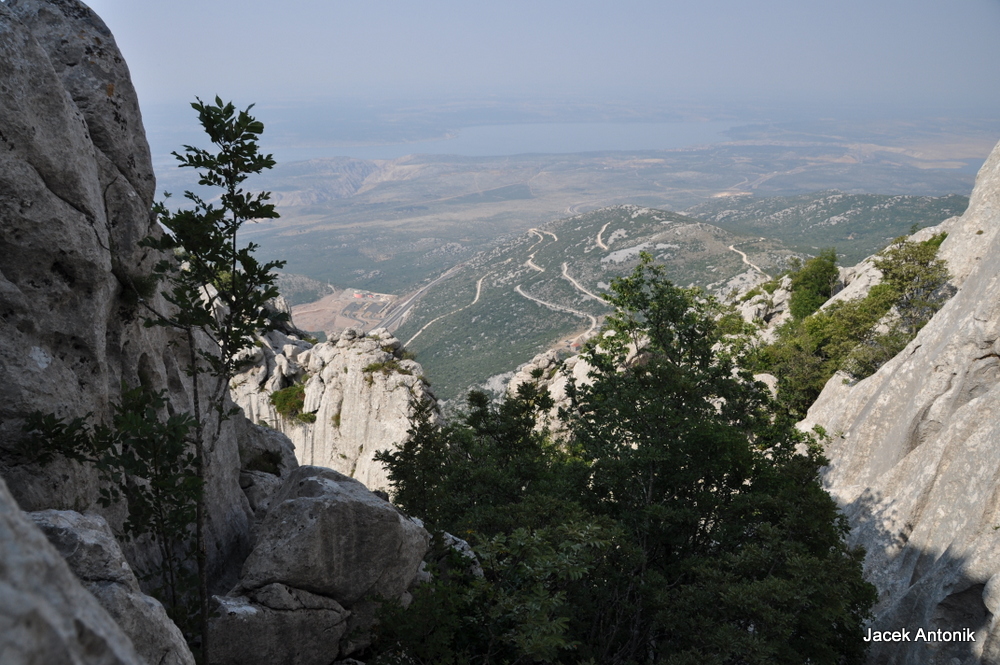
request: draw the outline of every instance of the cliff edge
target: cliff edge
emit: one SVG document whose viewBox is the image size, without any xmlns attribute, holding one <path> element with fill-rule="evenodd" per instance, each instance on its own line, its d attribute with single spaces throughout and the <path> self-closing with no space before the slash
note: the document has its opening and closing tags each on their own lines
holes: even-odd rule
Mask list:
<svg viewBox="0 0 1000 665">
<path fill-rule="evenodd" d="M 976 641 L 873 643 L 869 659 L 874 663 L 1000 663 L 1000 540 L 995 529 L 1000 523 L 1000 388 L 1000 162 L 999 144 L 980 171 L 968 210 L 962 217 L 945 223 L 949 234 L 941 249 L 958 290 L 906 348 L 871 377 L 849 386 L 839 374 L 830 379 L 802 426 L 822 425 L 831 437 L 826 450 L 831 462 L 825 474 L 825 483 L 851 520 L 851 542 L 866 547 L 865 573 L 881 592 L 873 628 L 880 630 L 972 630 Z"/>
</svg>

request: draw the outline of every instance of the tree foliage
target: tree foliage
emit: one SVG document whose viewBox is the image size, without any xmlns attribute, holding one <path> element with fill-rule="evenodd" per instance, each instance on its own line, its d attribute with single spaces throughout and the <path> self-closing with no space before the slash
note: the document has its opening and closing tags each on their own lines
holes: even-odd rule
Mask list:
<svg viewBox="0 0 1000 665">
<path fill-rule="evenodd" d="M 802 266 L 791 274 L 791 296 L 789 306 L 791 314 L 795 319 L 800 320 L 816 311 L 832 294 L 838 275 L 836 251 L 832 248 L 821 250 L 819 255 L 808 260 Z"/>
<path fill-rule="evenodd" d="M 128 514 L 122 528 L 129 539 L 151 538 L 158 548 L 162 565 L 157 569 L 138 571 L 163 601 L 172 619 L 188 632 L 195 628 L 189 619 L 198 612 L 185 592 L 194 586 L 185 562 L 192 556 L 191 540 L 197 503 L 202 491 L 202 479 L 195 473 L 196 463 L 190 436 L 194 423 L 189 413 L 165 415 L 165 395 L 140 387 L 133 389 L 123 388 L 121 400 L 115 407 L 109 424 L 92 424 L 89 415 L 65 421 L 50 414 L 33 413 L 26 418 L 24 429 L 28 434 L 27 453 L 37 462 L 46 463 L 59 456 L 93 466 L 100 476 L 99 503 L 105 508 L 124 499 Z"/>
<path fill-rule="evenodd" d="M 942 232 L 925 241 L 911 241 L 905 236 L 896 239 L 872 261 L 882 274 L 882 281 L 871 288 L 866 296 L 850 301 L 838 301 L 801 319 L 796 318 L 779 328 L 777 341 L 761 349 L 757 357 L 757 368 L 778 376 L 781 407 L 794 416 L 802 418 L 830 378 L 839 370 L 855 381 L 869 376 L 904 348 L 951 295 L 947 286 L 948 272 L 944 261 L 936 258 L 938 249 L 946 236 Z"/>
<path fill-rule="evenodd" d="M 676 288 L 646 256 L 632 275 L 614 281 L 608 300 L 616 309 L 586 357 L 594 368 L 588 384 L 570 386 L 571 407 L 562 413 L 571 438 L 557 445 L 535 427 L 534 410 L 552 407 L 548 396 L 530 383 L 496 407 L 475 393 L 465 418 L 437 430 L 426 418 L 412 430 L 410 442 L 399 452 L 384 454 L 397 501 L 406 509 L 469 539 L 484 562 L 484 577 L 459 579 L 446 571 L 414 596 L 418 612 L 394 611 L 393 627 L 376 648 L 384 662 L 817 663 L 862 662 L 859 633 L 875 596 L 860 574 L 861 552 L 845 546 L 846 522 L 819 483 L 818 470 L 825 462 L 815 441 L 775 414 L 770 392 L 743 368 L 747 346 L 715 301 L 694 290 Z M 496 548 L 520 542 L 517 556 L 496 558 Z M 541 574 L 553 557 L 568 574 Z M 426 625 L 427 616 L 436 616 L 444 634 Z M 409 633 L 410 620 L 425 627 Z M 431 643 L 439 661 L 428 658 Z"/>
</svg>

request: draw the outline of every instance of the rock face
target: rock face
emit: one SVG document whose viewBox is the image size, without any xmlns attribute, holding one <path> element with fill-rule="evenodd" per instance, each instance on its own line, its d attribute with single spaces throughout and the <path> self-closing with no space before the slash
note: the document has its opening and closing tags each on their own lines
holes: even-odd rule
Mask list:
<svg viewBox="0 0 1000 665">
<path fill-rule="evenodd" d="M 329 665 L 337 655 L 339 641 L 346 631 L 350 614 L 334 600 L 280 584 L 270 584 L 245 596 L 216 597 L 217 606 L 211 629 L 217 638 L 210 661 L 214 665 L 244 665 L 248 663 L 278 663 L 286 665 Z"/>
<path fill-rule="evenodd" d="M 162 605 L 151 597 L 142 593 L 137 580 L 104 518 L 97 515 L 84 515 L 71 511 L 46 510 L 28 514 L 66 561 L 72 571 L 117 623 L 131 640 L 140 657 L 146 662 L 167 665 L 194 665 L 194 659 L 180 631 L 170 619 Z"/>
<path fill-rule="evenodd" d="M 330 469 L 306 466 L 293 472 L 275 497 L 259 529 L 257 543 L 244 565 L 240 588 L 257 589 L 269 584 L 278 583 L 332 598 L 348 608 L 367 596 L 400 597 L 413 581 L 428 546 L 428 535 L 421 525 L 404 516 L 386 501 L 371 493 L 359 482 Z"/>
<path fill-rule="evenodd" d="M 994 527 L 1000 523 L 1000 454 L 996 446 L 1000 435 L 1000 300 L 1000 145 L 980 171 L 967 213 L 942 225 L 950 232 L 939 253 L 947 260 L 958 292 L 931 320 L 912 343 L 874 375 L 850 387 L 835 375 L 811 409 L 803 426 L 822 425 L 832 437 L 826 451 L 831 461 L 824 477 L 828 487 L 852 521 L 851 540 L 867 548 L 866 574 L 881 592 L 873 627 L 880 630 L 917 629 L 972 630 L 976 642 L 901 643 L 873 644 L 870 657 L 872 663 L 1000 663 L 1000 545 Z"/>
<path fill-rule="evenodd" d="M 357 479 L 372 489 L 388 489 L 388 480 L 382 465 L 373 459 L 378 450 L 394 448 L 406 440 L 415 404 L 432 398 L 418 362 L 401 358 L 399 341 L 383 329 L 373 330 L 366 335 L 351 328 L 343 332 L 339 340 L 314 345 L 277 331 L 263 337 L 254 367 L 233 380 L 232 396 L 252 422 L 265 424 L 286 434 L 294 443 L 296 456 L 301 464 L 326 466 Z M 271 393 L 302 383 L 304 391 L 303 416 L 282 416 L 270 402 Z"/>
<path fill-rule="evenodd" d="M 125 506 L 100 507 L 99 475 L 86 466 L 63 460 L 40 466 L 22 446 L 24 417 L 36 411 L 106 423 L 126 384 L 165 392 L 169 412 L 192 413 L 195 391 L 182 361 L 191 351 L 186 338 L 169 329 L 142 325 L 149 310 L 169 312 L 162 296 L 139 298 L 136 287 L 163 257 L 137 245 L 142 238 L 160 232 L 149 216 L 155 186 L 137 101 L 124 63 L 106 26 L 78 0 L 8 0 L 0 3 L 0 366 L 0 582 L 0 660 L 6 663 L 191 664 L 191 654 L 160 604 L 143 594 L 132 570 L 156 566 L 157 549 L 141 538 L 122 547 L 113 536 L 125 520 Z M 222 594 L 212 626 L 212 663 L 286 663 L 326 665 L 362 645 L 373 617 L 369 594 L 401 598 L 415 578 L 429 535 L 357 482 L 328 469 L 299 469 L 291 442 L 282 433 L 235 416 L 224 422 L 205 459 L 206 541 L 211 593 Z M 397 357 L 398 342 L 385 333 L 363 338 L 346 334 L 340 343 L 315 347 L 276 332 L 259 357 L 273 389 L 306 379 L 306 410 L 340 434 L 329 451 L 317 438 L 309 455 L 331 456 L 371 482 L 374 451 L 406 436 L 409 399 L 425 397 L 418 365 Z M 280 422 L 265 398 L 250 403 L 256 421 Z M 45 531 L 45 535 L 21 513 L 19 503 Z"/>
<path fill-rule="evenodd" d="M 423 558 L 429 548 L 429 535 L 419 523 L 405 516 L 355 480 L 330 469 L 306 466 L 294 470 L 271 500 L 258 531 L 257 544 L 244 565 L 242 580 L 227 596 L 217 597 L 218 611 L 210 627 L 217 646 L 211 661 L 220 665 L 242 665 L 246 663 L 285 663 L 297 665 L 328 665 L 340 653 L 345 656 L 366 642 L 356 634 L 337 645 L 346 632 L 367 631 L 373 623 L 373 601 L 378 598 L 405 599 L 411 585 L 417 580 Z"/>
<path fill-rule="evenodd" d="M 191 382 L 183 370 L 184 339 L 170 329 L 143 327 L 143 308 L 126 286 L 147 275 L 159 257 L 138 246 L 139 239 L 158 232 L 149 215 L 155 185 L 138 104 L 125 64 L 106 25 L 88 8 L 77 0 L 9 0 L 0 6 L 0 329 L 0 472 L 20 505 L 27 510 L 86 508 L 104 514 L 113 526 L 122 522 L 121 508 L 101 509 L 96 503 L 98 487 L 94 471 L 62 461 L 42 467 L 27 463 L 17 452 L 24 415 L 38 410 L 65 418 L 93 414 L 94 421 L 106 421 L 124 383 L 165 390 L 174 411 L 192 412 Z M 212 580 L 223 590 L 235 582 L 242 560 L 250 550 L 252 511 L 240 487 L 237 425 L 230 421 L 207 459 L 208 554 Z M 158 296 L 147 301 L 150 307 L 166 312 L 167 304 Z M 139 559 L 147 554 L 139 550 L 129 555 Z"/>
<path fill-rule="evenodd" d="M 60 665 L 144 665 L 148 662 L 138 655 L 128 637 L 99 603 L 80 583 L 63 558 L 42 533 L 22 512 L 0 478 L 0 615 L 0 656 L 5 664 Z"/>
</svg>

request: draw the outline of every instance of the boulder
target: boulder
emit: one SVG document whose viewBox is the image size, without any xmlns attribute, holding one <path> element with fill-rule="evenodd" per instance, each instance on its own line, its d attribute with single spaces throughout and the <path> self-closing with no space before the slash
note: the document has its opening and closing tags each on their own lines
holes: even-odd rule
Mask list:
<svg viewBox="0 0 1000 665">
<path fill-rule="evenodd" d="M 429 535 L 418 523 L 403 515 L 387 502 L 371 493 L 359 482 L 335 471 L 319 467 L 303 466 L 292 472 L 272 501 L 265 518 L 259 528 L 256 546 L 246 561 L 239 589 L 255 590 L 270 584 L 278 583 L 331 598 L 348 608 L 364 598 L 401 598 L 415 578 L 429 543 Z"/>
<path fill-rule="evenodd" d="M 213 648 L 210 658 L 211 665 L 249 665 L 255 663 L 274 665 L 328 665 L 338 656 L 339 642 L 347 629 L 347 620 L 350 614 L 334 600 L 280 584 L 269 584 L 244 596 L 215 596 L 216 610 L 210 624 Z"/>
<path fill-rule="evenodd" d="M 81 584 L 58 551 L 19 507 L 0 478 L 0 615 L 0 654 L 5 665 L 146 665 L 147 661 L 139 656 L 128 637 L 103 607 Z"/>
<path fill-rule="evenodd" d="M 145 662 L 160 665 L 194 665 L 194 659 L 181 632 L 168 616 L 160 602 L 141 592 L 138 581 L 104 518 L 95 514 L 85 515 L 71 511 L 46 510 L 27 514 L 64 558 L 73 572 L 129 637 L 139 655 Z"/>
<path fill-rule="evenodd" d="M 257 518 L 261 519 L 265 513 L 272 497 L 280 488 L 284 480 L 298 465 L 291 441 L 281 433 L 268 427 L 253 424 L 242 418 L 235 422 L 237 427 L 240 459 L 240 485 L 246 495 Z"/>
</svg>

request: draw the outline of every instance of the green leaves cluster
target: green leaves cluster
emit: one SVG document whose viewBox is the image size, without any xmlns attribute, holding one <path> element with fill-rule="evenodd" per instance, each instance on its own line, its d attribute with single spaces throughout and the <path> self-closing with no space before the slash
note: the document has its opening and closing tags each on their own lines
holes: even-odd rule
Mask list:
<svg viewBox="0 0 1000 665">
<path fill-rule="evenodd" d="M 855 381 L 869 376 L 905 347 L 950 296 L 947 286 L 948 272 L 944 261 L 936 258 L 938 249 L 946 236 L 942 233 L 920 243 L 904 237 L 898 238 L 874 258 L 874 265 L 884 274 L 881 283 L 871 288 L 865 297 L 849 301 L 840 301 L 802 318 L 796 317 L 778 330 L 778 341 L 759 350 L 757 369 L 777 375 L 780 401 L 784 409 L 796 417 L 803 417 L 830 378 L 840 369 Z"/>
<path fill-rule="evenodd" d="M 196 462 L 191 439 L 194 422 L 189 414 L 164 415 L 166 404 L 164 394 L 141 387 L 133 389 L 123 388 L 121 403 L 115 404 L 110 424 L 90 424 L 90 416 L 65 421 L 50 414 L 33 413 L 26 418 L 24 430 L 27 434 L 26 449 L 36 462 L 47 463 L 59 456 L 93 466 L 101 479 L 99 504 L 106 507 L 123 500 L 128 510 L 123 527 L 124 535 L 132 539 L 151 538 L 158 546 L 163 566 L 158 570 L 145 571 L 144 577 L 153 584 L 171 616 L 179 625 L 190 628 L 189 617 L 192 611 L 189 594 L 197 586 L 184 564 L 192 555 L 190 543 L 196 516 L 196 505 L 202 493 L 203 480 L 196 474 Z"/>
<path fill-rule="evenodd" d="M 264 305 L 279 295 L 274 270 L 284 266 L 284 261 L 258 262 L 254 255 L 259 246 L 251 242 L 241 247 L 237 240 L 238 231 L 245 222 L 278 217 L 268 192 L 249 192 L 242 185 L 248 178 L 274 166 L 273 156 L 260 154 L 257 142 L 264 125 L 249 114 L 251 107 L 237 113 L 233 104 L 216 97 L 214 106 L 199 100 L 192 104 L 205 131 L 219 152 L 214 153 L 185 144 L 185 154 L 173 153 L 183 167 L 198 169 L 199 185 L 221 188 L 219 204 L 210 203 L 192 192 L 184 193 L 191 207 L 171 212 L 162 201 L 153 209 L 169 233 L 143 241 L 146 246 L 174 253 L 177 260 L 162 260 L 154 270 L 170 285 L 163 295 L 176 309 L 173 313 L 148 318 L 148 324 L 200 330 L 208 335 L 215 349 L 201 352 L 200 360 L 214 376 L 228 378 L 238 371 L 242 352 L 252 348 L 255 333 L 273 329 L 279 323 Z"/>
<path fill-rule="evenodd" d="M 613 283 L 608 301 L 616 308 L 597 344 L 591 346 L 586 357 L 595 368 L 589 384 L 570 387 L 571 406 L 561 414 L 570 437 L 558 445 L 535 427 L 537 413 L 553 406 L 546 392 L 526 383 L 498 406 L 473 392 L 465 417 L 438 430 L 425 410 L 401 451 L 383 454 L 398 503 L 433 526 L 468 538 L 483 563 L 483 576 L 457 574 L 449 567 L 414 594 L 414 605 L 384 622 L 375 662 L 550 663 L 851 663 L 864 659 L 858 638 L 875 594 L 861 578 L 861 552 L 845 546 L 846 522 L 819 483 L 818 470 L 825 462 L 814 440 L 796 430 L 790 420 L 776 416 L 770 393 L 744 369 L 746 342 L 713 300 L 698 292 L 672 286 L 647 255 L 634 273 Z"/>
<path fill-rule="evenodd" d="M 295 419 L 305 423 L 315 422 L 316 418 L 315 413 L 304 413 L 305 395 L 305 387 L 301 384 L 296 384 L 273 392 L 269 397 L 270 402 L 281 416 L 288 419 Z"/>
<path fill-rule="evenodd" d="M 834 249 L 830 248 L 822 250 L 818 256 L 809 259 L 797 270 L 791 274 L 791 287 L 790 312 L 794 318 L 800 320 L 813 313 L 831 296 L 839 274 L 837 267 L 837 257 Z"/>
</svg>

